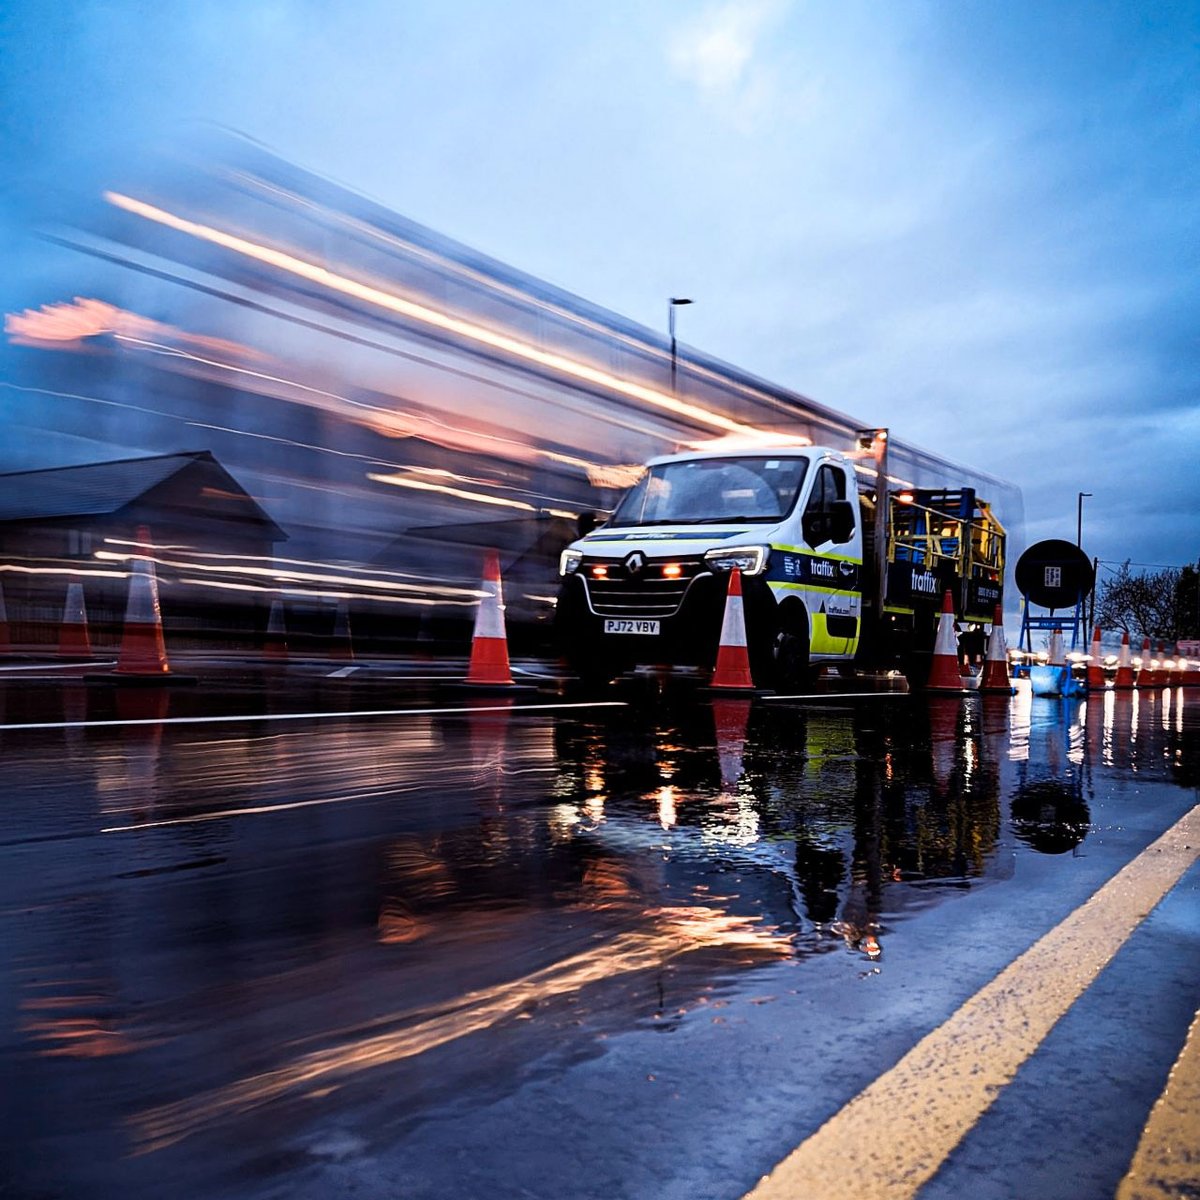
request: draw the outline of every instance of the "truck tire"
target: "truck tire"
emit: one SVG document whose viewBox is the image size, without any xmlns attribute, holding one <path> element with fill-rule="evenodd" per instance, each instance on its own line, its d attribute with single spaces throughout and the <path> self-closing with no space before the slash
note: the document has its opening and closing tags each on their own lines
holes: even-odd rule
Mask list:
<svg viewBox="0 0 1200 1200">
<path fill-rule="evenodd" d="M 808 631 L 794 628 L 785 628 L 777 634 L 774 649 L 774 685 L 777 691 L 786 693 L 811 691 L 815 682 L 816 672 L 810 660 Z"/>
</svg>

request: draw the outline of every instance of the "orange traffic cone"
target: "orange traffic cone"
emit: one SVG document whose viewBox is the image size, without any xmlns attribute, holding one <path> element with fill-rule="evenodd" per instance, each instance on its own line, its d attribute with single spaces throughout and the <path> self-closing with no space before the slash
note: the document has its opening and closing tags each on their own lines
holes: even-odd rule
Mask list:
<svg viewBox="0 0 1200 1200">
<path fill-rule="evenodd" d="M 2 583 L 0 583 L 0 654 L 10 653 L 12 648 L 11 644 L 9 627 Z"/>
<path fill-rule="evenodd" d="M 727 597 L 716 662 L 710 686 L 715 689 L 755 690 L 750 670 L 744 615 L 740 568 L 734 567 L 730 574 Z"/>
<path fill-rule="evenodd" d="M 1123 632 L 1114 684 L 1115 690 L 1132 690 L 1135 685 L 1128 631 Z"/>
<path fill-rule="evenodd" d="M 61 657 L 90 657 L 91 653 L 83 588 L 81 583 L 75 582 L 69 584 L 66 598 L 57 654 Z"/>
<path fill-rule="evenodd" d="M 1006 642 L 1004 634 L 1001 605 L 996 605 L 991 632 L 988 643 L 986 661 L 978 689 L 984 693 L 1002 693 L 1011 694 L 1013 690 L 1009 673 Z"/>
<path fill-rule="evenodd" d="M 1101 644 L 1101 629 L 1098 624 L 1095 629 L 1088 659 L 1086 680 L 1088 691 L 1104 690 L 1106 682 Z"/>
<path fill-rule="evenodd" d="M 498 555 L 493 549 L 486 555 L 481 590 L 484 594 L 480 601 L 476 614 L 470 661 L 465 683 L 472 685 L 497 686 L 509 686 L 513 683 L 508 652 L 504 616 L 504 605 Z"/>
<path fill-rule="evenodd" d="M 943 604 L 939 620 L 931 668 L 926 687 L 926 691 L 961 693 L 965 691 L 959 671 L 957 639 L 954 628 L 954 611 L 951 591 L 945 590 Z"/>
<path fill-rule="evenodd" d="M 1171 664 L 1165 643 L 1160 641 L 1158 645 L 1158 654 L 1157 659 L 1158 663 L 1156 680 L 1159 687 L 1168 686 L 1173 683 L 1171 676 Z"/>
<path fill-rule="evenodd" d="M 123 634 L 115 673 L 122 681 L 141 682 L 166 679 L 170 672 L 165 646 L 154 559 L 149 555 L 149 536 L 146 529 L 139 528 L 137 538 L 141 551 L 140 555 L 131 559 L 130 585 Z"/>
<path fill-rule="evenodd" d="M 1157 685 L 1156 670 L 1156 663 L 1154 659 L 1150 640 L 1148 637 L 1143 639 L 1141 654 L 1141 661 L 1137 675 L 1136 684 L 1137 688 L 1142 689 L 1152 688 Z"/>
<path fill-rule="evenodd" d="M 284 603 L 281 598 L 276 597 L 272 600 L 265 640 L 263 646 L 263 654 L 266 659 L 276 662 L 285 662 L 288 657 L 288 648 L 286 638 Z"/>
</svg>

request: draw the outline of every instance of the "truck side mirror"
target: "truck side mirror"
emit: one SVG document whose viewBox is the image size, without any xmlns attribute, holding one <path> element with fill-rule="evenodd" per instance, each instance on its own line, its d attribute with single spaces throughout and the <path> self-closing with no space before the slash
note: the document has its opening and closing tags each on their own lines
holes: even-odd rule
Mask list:
<svg viewBox="0 0 1200 1200">
<path fill-rule="evenodd" d="M 829 526 L 831 540 L 837 543 L 844 543 L 851 540 L 855 526 L 855 507 L 849 500 L 836 500 L 831 507 Z"/>
<path fill-rule="evenodd" d="M 577 533 L 579 537 L 585 537 L 594 530 L 599 522 L 597 513 L 588 511 L 579 514 L 576 523 Z"/>
</svg>

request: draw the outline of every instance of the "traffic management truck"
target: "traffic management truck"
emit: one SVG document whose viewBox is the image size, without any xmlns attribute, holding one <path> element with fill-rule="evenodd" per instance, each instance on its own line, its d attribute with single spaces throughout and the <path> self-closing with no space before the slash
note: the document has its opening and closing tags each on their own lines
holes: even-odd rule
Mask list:
<svg viewBox="0 0 1200 1200">
<path fill-rule="evenodd" d="M 749 658 L 756 686 L 788 691 L 806 689 L 824 665 L 840 670 L 899 668 L 915 683 L 926 675 L 945 592 L 950 591 L 960 632 L 979 641 L 1003 596 L 1005 532 L 973 488 L 934 490 L 897 486 L 887 475 L 885 431 L 867 462 L 832 448 L 807 445 L 681 453 L 653 459 L 607 519 L 562 551 L 556 621 L 562 651 L 573 671 L 590 683 L 604 682 L 640 664 L 705 673 L 715 660 L 732 569 L 740 570 Z"/>
</svg>

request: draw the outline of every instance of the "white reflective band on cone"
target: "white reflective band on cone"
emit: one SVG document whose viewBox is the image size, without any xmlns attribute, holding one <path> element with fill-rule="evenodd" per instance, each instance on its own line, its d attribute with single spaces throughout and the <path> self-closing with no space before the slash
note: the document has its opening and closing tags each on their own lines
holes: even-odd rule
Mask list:
<svg viewBox="0 0 1200 1200">
<path fill-rule="evenodd" d="M 727 600 L 720 637 L 720 645 L 725 646 L 746 647 L 747 643 L 742 595 L 730 595 Z"/>
</svg>

